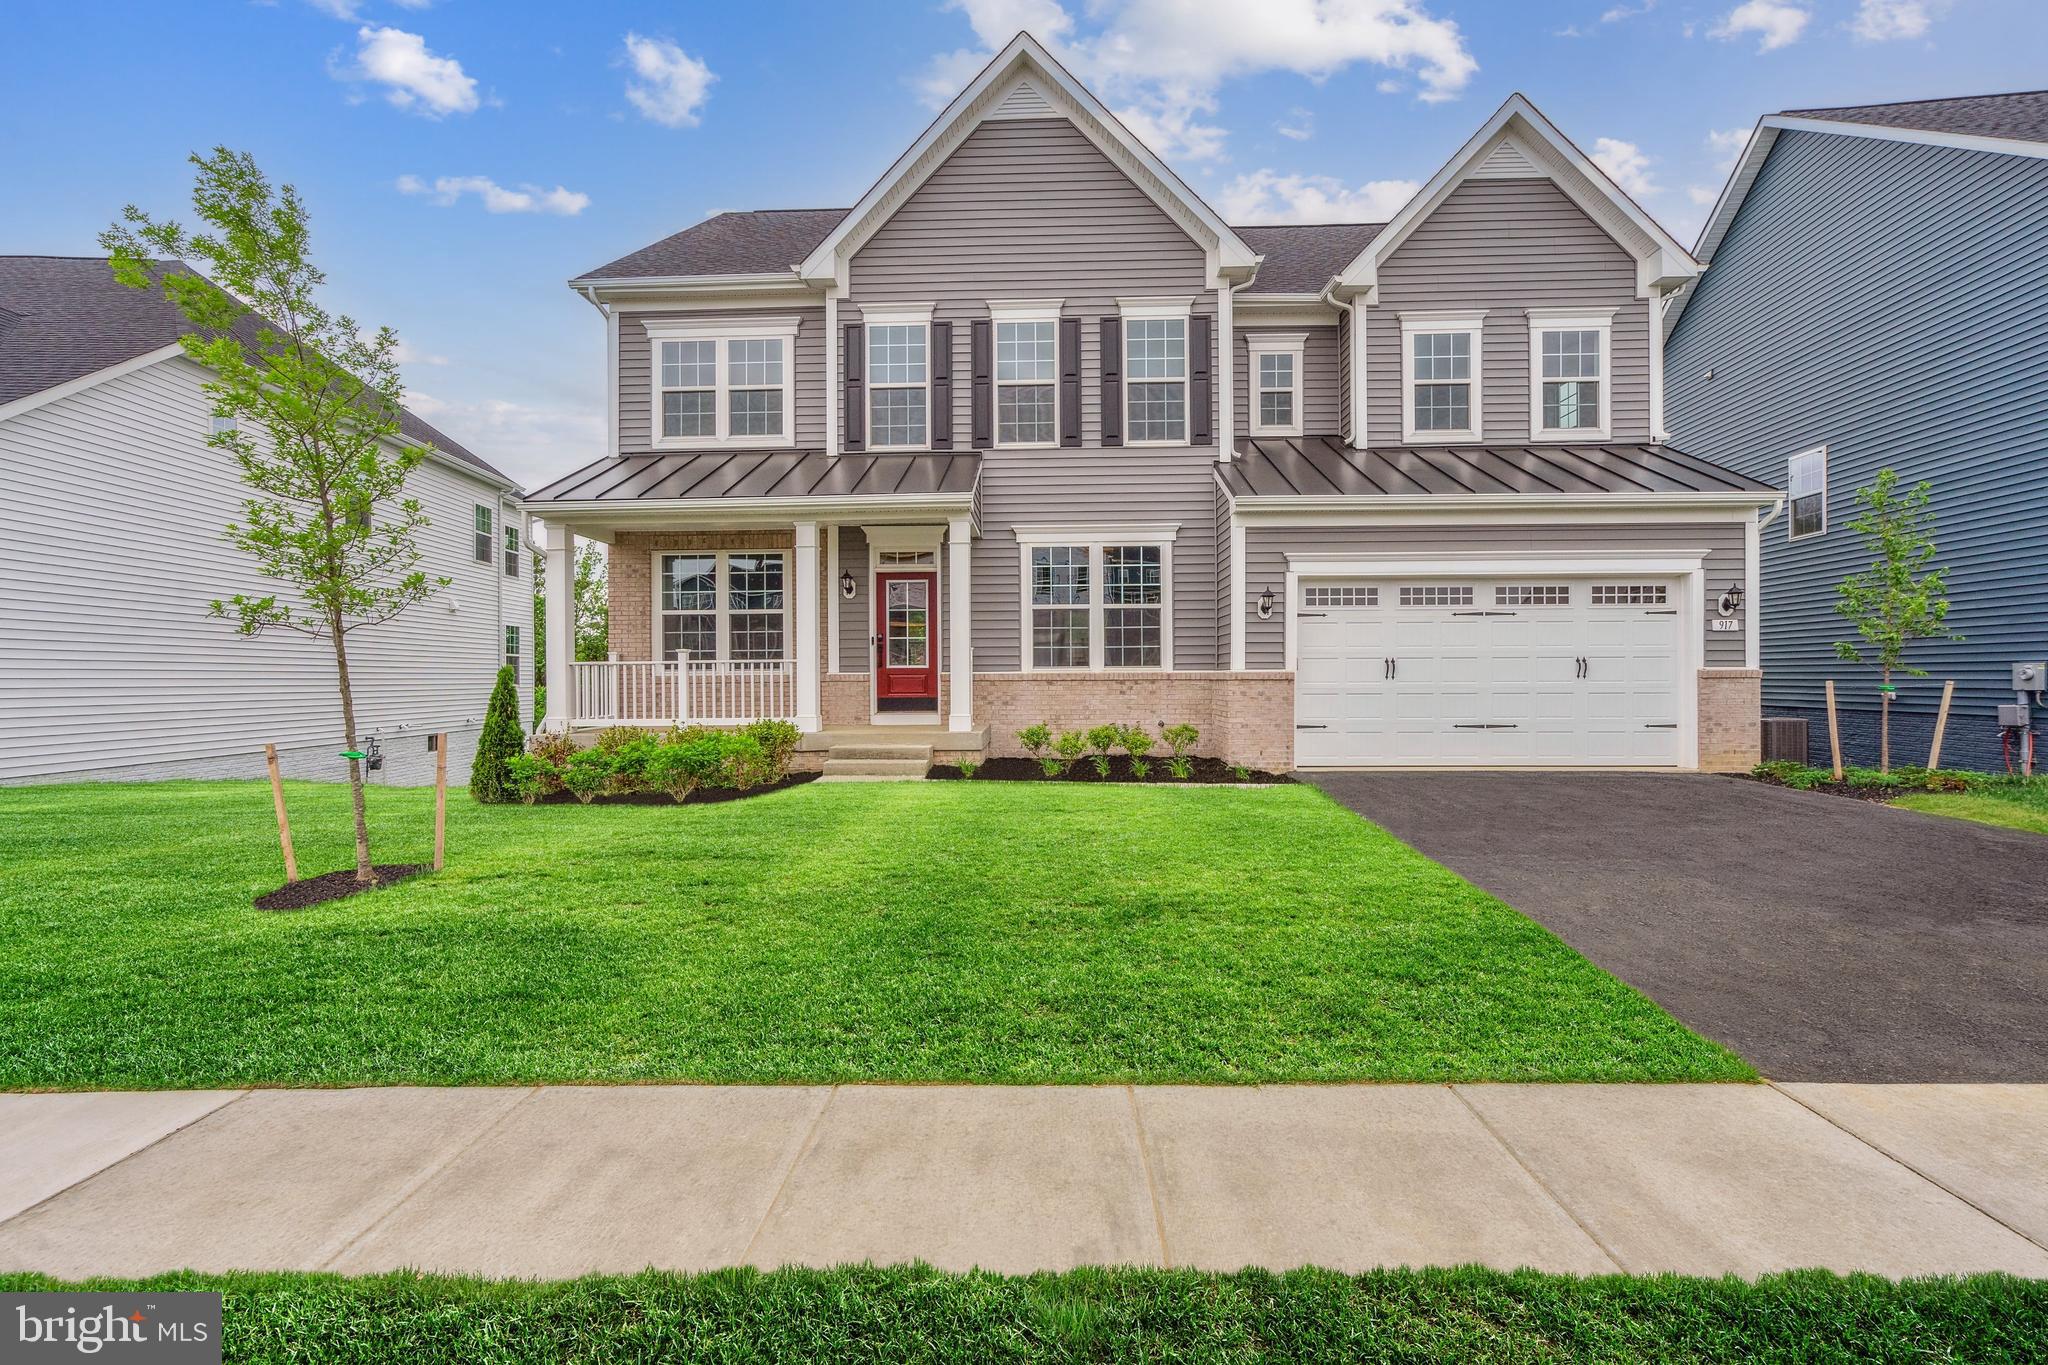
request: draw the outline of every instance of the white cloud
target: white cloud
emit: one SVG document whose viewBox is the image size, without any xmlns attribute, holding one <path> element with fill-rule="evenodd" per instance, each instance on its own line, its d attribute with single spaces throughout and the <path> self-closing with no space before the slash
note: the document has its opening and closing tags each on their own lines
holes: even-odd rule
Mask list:
<svg viewBox="0 0 2048 1365">
<path fill-rule="evenodd" d="M 1691 203 L 1700 207 L 1709 207 L 1718 199 L 1720 191 L 1717 187 L 1697 185 L 1687 186 L 1687 195 Z"/>
<path fill-rule="evenodd" d="M 664 39 L 648 38 L 629 32 L 624 39 L 626 60 L 636 79 L 628 82 L 625 93 L 629 102 L 647 119 L 670 128 L 698 125 L 700 109 L 708 98 L 710 87 L 717 79 L 705 63 L 688 55 L 674 42 Z"/>
<path fill-rule="evenodd" d="M 1760 36 L 1759 52 L 1768 52 L 1790 45 L 1799 38 L 1811 18 L 1811 11 L 1780 0 L 1745 0 L 1708 31 L 1710 36 L 1725 40 L 1733 40 L 1752 32 Z"/>
<path fill-rule="evenodd" d="M 1711 130 L 1706 134 L 1705 141 L 1715 158 L 1714 167 L 1717 172 L 1724 175 L 1731 170 L 1747 145 L 1752 132 L 1747 126 L 1722 130 Z"/>
<path fill-rule="evenodd" d="M 1860 0 L 1858 10 L 1850 24 L 1851 31 L 1858 38 L 1867 41 L 1881 41 L 1918 38 L 1925 35 L 1934 19 L 1946 11 L 1949 0 Z"/>
<path fill-rule="evenodd" d="M 430 52 L 421 36 L 394 28 L 365 26 L 358 31 L 357 65 L 345 74 L 351 78 L 376 82 L 386 86 L 386 99 L 396 107 L 438 118 L 448 114 L 473 112 L 480 104 L 476 81 L 465 73 L 457 60 Z"/>
<path fill-rule="evenodd" d="M 1390 78 L 1377 81 L 1375 89 L 1380 93 L 1389 95 L 1402 93 L 1406 88 L 1402 81 Z"/>
<path fill-rule="evenodd" d="M 1279 134 L 1291 140 L 1304 141 L 1313 137 L 1315 129 L 1315 117 L 1312 111 L 1300 107 L 1290 108 L 1286 119 L 1275 123 L 1275 129 Z"/>
<path fill-rule="evenodd" d="M 1655 9 L 1657 0 L 1645 0 L 1642 4 L 1632 7 L 1624 3 L 1614 5 L 1600 15 L 1600 23 L 1611 24 L 1620 22 L 1649 13 Z"/>
<path fill-rule="evenodd" d="M 928 103 L 943 104 L 1021 27 L 1033 33 L 1073 72 L 1100 92 L 1126 123 L 1160 153 L 1198 160 L 1221 156 L 1226 132 L 1205 119 L 1217 112 L 1216 92 L 1224 82 L 1272 71 L 1290 71 L 1319 82 L 1360 61 L 1412 74 L 1419 85 L 1419 98 L 1430 103 L 1458 97 L 1478 68 L 1455 21 L 1431 15 L 1427 0 L 1265 0 L 1256 6 L 1237 0 L 1087 0 L 1088 32 L 1082 32 L 1072 12 L 1054 0 L 949 0 L 969 21 L 982 47 L 939 54 L 917 82 Z"/>
<path fill-rule="evenodd" d="M 599 457 L 604 445 L 604 422 L 598 407 L 549 406 L 491 399 L 471 401 L 444 398 L 414 389 L 406 392 L 405 406 L 526 486 L 534 487 Z"/>
<path fill-rule="evenodd" d="M 1419 182 L 1404 180 L 1371 181 L 1352 189 L 1334 177 L 1323 175 L 1283 175 L 1268 168 L 1237 176 L 1215 196 L 1216 205 L 1227 222 L 1246 224 L 1285 222 L 1386 222 L 1419 188 Z"/>
<path fill-rule="evenodd" d="M 1659 189 L 1649 169 L 1653 159 L 1642 152 L 1635 143 L 1608 137 L 1600 137 L 1595 140 L 1591 159 L 1627 193 L 1639 199 L 1647 198 L 1658 193 Z"/>
<path fill-rule="evenodd" d="M 591 201 L 587 194 L 568 190 L 559 185 L 549 191 L 528 183 L 509 189 L 484 176 L 440 176 L 430 184 L 415 175 L 398 176 L 395 187 L 407 195 L 430 195 L 435 203 L 444 207 L 454 205 L 466 194 L 475 194 L 489 213 L 538 213 L 565 216 L 578 216 Z"/>
<path fill-rule="evenodd" d="M 310 6 L 335 18 L 348 21 L 355 21 L 359 19 L 360 0 L 307 0 Z"/>
</svg>

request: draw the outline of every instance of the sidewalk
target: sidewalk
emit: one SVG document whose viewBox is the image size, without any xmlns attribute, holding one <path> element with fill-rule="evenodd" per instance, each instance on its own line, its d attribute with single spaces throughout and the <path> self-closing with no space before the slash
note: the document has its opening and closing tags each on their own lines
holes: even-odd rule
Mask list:
<svg viewBox="0 0 2048 1365">
<path fill-rule="evenodd" d="M 2048 1086 L 1703 1086 L 1463 1085 L 1230 1088 L 778 1087 L 575 1087 L 0 1095 L 0 1269 L 131 1276 L 172 1269 L 425 1270 L 555 1278 L 591 1272 L 908 1260 L 1016 1272 L 1106 1262 L 1207 1268 L 1479 1263 L 1560 1271 L 1749 1275 L 1807 1265 L 1899 1276 L 1998 1269 L 2048 1278 Z"/>
</svg>

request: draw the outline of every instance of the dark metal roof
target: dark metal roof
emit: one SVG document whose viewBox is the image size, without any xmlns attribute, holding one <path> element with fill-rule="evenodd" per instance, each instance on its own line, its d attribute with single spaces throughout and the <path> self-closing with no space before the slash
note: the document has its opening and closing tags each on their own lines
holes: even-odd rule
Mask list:
<svg viewBox="0 0 2048 1365">
<path fill-rule="evenodd" d="M 811 253 L 849 211 L 843 208 L 823 209 L 780 209 L 722 213 L 576 278 L 581 280 L 761 274 L 790 270 Z"/>
<path fill-rule="evenodd" d="M 168 345 L 193 329 L 174 305 L 155 290 L 129 289 L 114 279 L 107 257 L 0 256 L 0 405 L 91 374 Z M 409 410 L 400 409 L 400 431 L 406 438 L 433 446 L 511 486 L 514 481 Z M 250 315 L 234 330 L 244 343 L 254 347 L 259 323 Z"/>
<path fill-rule="evenodd" d="M 758 450 L 666 453 L 608 458 L 592 463 L 527 496 L 528 503 L 691 499 L 709 501 L 732 498 L 789 498 L 969 495 L 974 489 L 981 458 L 973 453 L 844 454 L 831 457 L 818 450 Z"/>
<path fill-rule="evenodd" d="M 1386 225 L 1382 223 L 1304 224 L 1245 226 L 1234 229 L 1264 260 L 1253 283 L 1244 289 L 1244 294 L 1295 293 L 1320 293 Z"/>
<path fill-rule="evenodd" d="M 1351 449 L 1337 436 L 1241 440 L 1235 446 L 1238 458 L 1218 470 L 1232 497 L 1460 495 L 1770 492 L 1768 486 L 1660 444 L 1515 445 L 1446 447 L 1401 446 Z"/>
<path fill-rule="evenodd" d="M 1875 125 L 1924 131 L 2048 142 L 2048 91 L 2038 90 L 1855 106 L 1785 110 L 1783 116 Z"/>
</svg>

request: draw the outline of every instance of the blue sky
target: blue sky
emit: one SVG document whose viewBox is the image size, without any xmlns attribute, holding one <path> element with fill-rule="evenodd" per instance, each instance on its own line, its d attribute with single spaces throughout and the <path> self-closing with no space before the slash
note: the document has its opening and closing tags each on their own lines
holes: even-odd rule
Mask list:
<svg viewBox="0 0 2048 1365">
<path fill-rule="evenodd" d="M 993 48 L 1021 25 L 1039 33 L 1233 222 L 1382 218 L 1514 89 L 1527 94 L 1688 243 L 1744 134 L 1761 113 L 1782 109 L 2040 87 L 2048 7 L 2032 0 L 1074 0 L 784 4 L 527 3 L 523 0 L 182 0 L 178 4 L 13 0 L 9 79 L 0 89 L 1 253 L 93 254 L 95 234 L 130 200 L 162 215 L 188 211 L 190 151 L 224 142 L 305 194 L 336 306 L 401 332 L 411 402 L 423 414 L 530 484 L 596 456 L 602 441 L 601 321 L 562 281 L 725 208 L 851 204 Z"/>
</svg>

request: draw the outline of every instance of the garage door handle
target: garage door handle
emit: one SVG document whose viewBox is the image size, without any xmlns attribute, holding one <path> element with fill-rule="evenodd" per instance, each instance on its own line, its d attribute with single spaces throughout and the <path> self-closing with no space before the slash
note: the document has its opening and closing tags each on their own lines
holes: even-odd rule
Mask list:
<svg viewBox="0 0 2048 1365">
<path fill-rule="evenodd" d="M 1466 729 L 1504 729 L 1519 728 L 1517 724 L 1503 723 L 1454 723 L 1453 728 Z"/>
<path fill-rule="evenodd" d="M 1297 619 L 1324 618 L 1329 614 L 1325 612 L 1297 612 Z"/>
<path fill-rule="evenodd" d="M 1678 728 L 1678 724 L 1674 722 L 1670 723 L 1646 723 L 1644 728 L 1653 728 L 1674 729 Z"/>
<path fill-rule="evenodd" d="M 1468 610 L 1466 611 L 1455 611 L 1451 614 L 1455 616 L 1481 616 L 1485 617 L 1500 616 L 1512 616 L 1519 613 L 1512 611 L 1478 610 Z"/>
<path fill-rule="evenodd" d="M 1328 728 L 1327 724 L 1303 724 L 1299 723 L 1294 727 L 1298 730 L 1322 730 Z"/>
<path fill-rule="evenodd" d="M 1677 609 L 1663 609 L 1661 610 L 1650 610 L 1643 613 L 1649 615 L 1675 615 L 1679 614 Z"/>
</svg>

